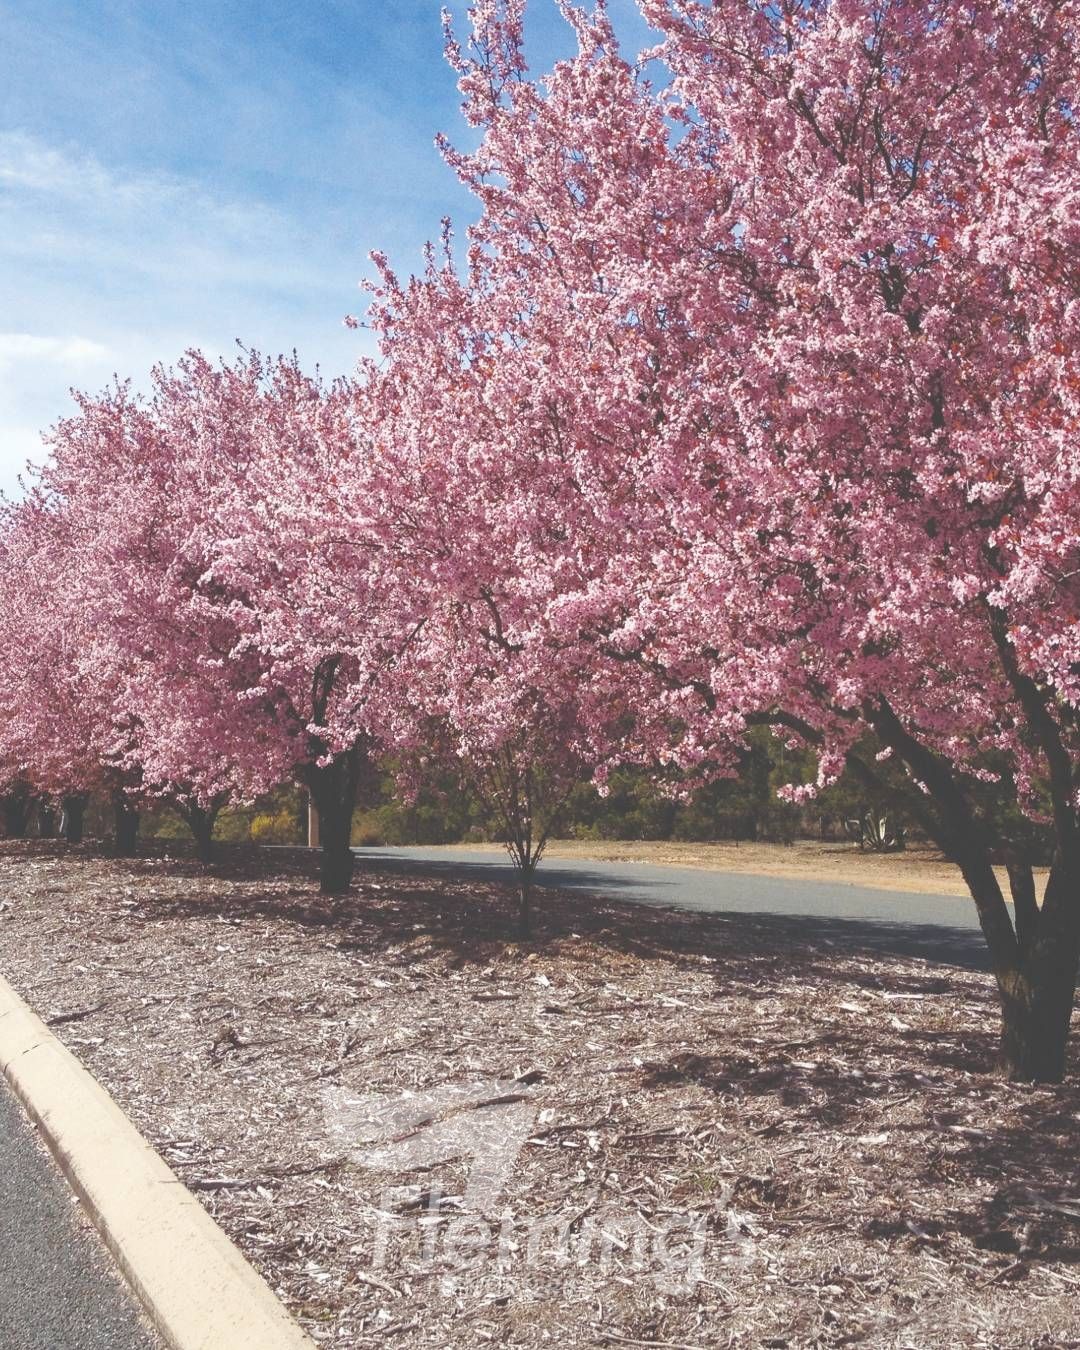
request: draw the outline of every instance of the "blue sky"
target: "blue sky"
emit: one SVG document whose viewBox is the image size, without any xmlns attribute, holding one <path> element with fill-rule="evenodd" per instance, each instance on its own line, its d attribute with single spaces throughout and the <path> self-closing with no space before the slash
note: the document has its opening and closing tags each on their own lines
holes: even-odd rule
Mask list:
<svg viewBox="0 0 1080 1350">
<path fill-rule="evenodd" d="M 0 45 L 5 67 L 0 89 L 0 487 L 11 492 L 25 460 L 40 458 L 38 433 L 68 409 L 70 385 L 100 389 L 115 371 L 143 382 L 150 365 L 196 345 L 215 355 L 233 351 L 235 338 L 268 352 L 295 349 L 333 376 L 351 369 L 366 339 L 342 327 L 342 317 L 364 306 L 358 289 L 372 247 L 385 249 L 401 273 L 416 268 L 424 240 L 436 236 L 443 214 L 464 226 L 474 206 L 433 148 L 437 130 L 466 141 L 453 74 L 443 60 L 438 0 L 0 0 Z M 528 52 L 535 71 L 572 50 L 572 39 L 552 0 L 532 0 Z M 633 48 L 648 39 L 632 0 L 612 0 L 611 10 Z"/>
</svg>

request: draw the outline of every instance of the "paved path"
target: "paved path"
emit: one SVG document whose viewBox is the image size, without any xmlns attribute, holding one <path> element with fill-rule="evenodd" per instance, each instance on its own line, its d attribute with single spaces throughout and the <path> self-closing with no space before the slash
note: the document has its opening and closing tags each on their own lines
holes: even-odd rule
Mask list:
<svg viewBox="0 0 1080 1350">
<path fill-rule="evenodd" d="M 765 922 L 773 920 L 787 931 L 804 932 L 809 940 L 851 940 L 881 950 L 975 968 L 988 968 L 985 945 L 971 901 L 956 897 L 888 891 L 846 884 L 648 864 L 548 858 L 538 868 L 537 885 L 596 892 L 634 902 L 724 914 L 750 914 Z M 439 847 L 359 848 L 357 854 L 382 866 L 453 873 L 513 882 L 514 872 L 504 854 Z"/>
<path fill-rule="evenodd" d="M 144 1324 L 102 1243 L 79 1209 L 69 1185 L 43 1147 L 7 1085 L 0 1078 L 0 1346 L 5 1350 L 161 1350 L 161 1342 Z"/>
</svg>

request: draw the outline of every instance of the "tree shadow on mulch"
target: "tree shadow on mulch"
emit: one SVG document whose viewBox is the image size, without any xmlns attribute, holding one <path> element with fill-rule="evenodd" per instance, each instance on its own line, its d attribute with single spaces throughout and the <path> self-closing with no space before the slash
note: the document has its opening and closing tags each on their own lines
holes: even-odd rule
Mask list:
<svg viewBox="0 0 1080 1350">
<path fill-rule="evenodd" d="M 865 1237 L 935 1248 L 956 1237 L 968 1240 L 976 1249 L 1012 1258 L 1001 1267 L 1001 1278 L 1021 1279 L 1033 1262 L 1080 1266 L 1080 1055 L 1074 1050 L 1070 1078 L 1059 1086 L 1009 1084 L 985 1072 L 996 1051 L 995 1034 L 938 1032 L 909 1028 L 900 1033 L 875 1029 L 872 1059 L 868 1064 L 866 1030 L 836 1028 L 793 1045 L 717 1055 L 684 1054 L 642 1067 L 640 1083 L 645 1088 L 694 1083 L 724 1099 L 759 1100 L 775 1113 L 772 1122 L 757 1132 L 766 1138 L 795 1138 L 824 1129 L 855 1136 L 852 1147 L 886 1138 L 910 1168 L 915 1185 L 952 1200 L 931 1217 L 902 1209 L 890 1219 L 874 1218 L 860 1225 Z M 896 1112 L 914 1099 L 920 1108 L 912 1119 Z"/>
<path fill-rule="evenodd" d="M 518 941 L 517 897 L 512 888 L 478 872 L 460 878 L 451 864 L 386 866 L 366 859 L 359 864 L 348 894 L 324 897 L 318 890 L 318 855 L 309 850 L 220 844 L 215 862 L 204 865 L 174 841 L 146 841 L 138 859 L 118 859 L 93 841 L 74 849 L 58 841 L 20 841 L 0 845 L 0 850 L 46 857 L 105 856 L 143 890 L 129 916 L 145 922 L 225 916 L 233 920 L 272 920 L 335 934 L 340 949 L 385 957 L 402 966 L 439 952 L 455 967 L 484 966 L 508 948 L 582 962 L 588 943 L 630 960 L 663 960 L 675 969 L 708 970 L 714 975 L 717 998 L 737 994 L 752 1000 L 772 998 L 779 983 L 794 980 L 817 987 L 841 985 L 901 998 L 926 998 L 955 991 L 951 966 L 975 964 L 952 961 L 956 929 L 942 930 L 946 961 L 936 965 L 906 959 L 911 930 L 932 947 L 935 930 L 923 926 L 769 914 L 716 913 L 664 908 L 585 891 L 545 888 L 537 898 L 535 934 L 528 943 Z M 987 1044 L 960 1046 L 952 1035 L 907 1057 L 922 1065 L 978 1072 L 993 1064 L 993 1048 Z M 164 877 L 191 881 L 181 894 L 156 891 L 153 882 Z M 965 997 L 992 1000 L 992 991 L 965 988 Z M 976 930 L 971 945 L 983 943 Z"/>
<path fill-rule="evenodd" d="M 641 1065 L 629 1080 L 642 1089 L 684 1086 L 713 1094 L 719 1116 L 726 1102 L 752 1108 L 739 1117 L 761 1139 L 831 1138 L 857 1150 L 863 1137 L 882 1133 L 916 1184 L 942 1201 L 931 1217 L 901 1203 L 892 1217 L 851 1215 L 868 1239 L 936 1247 L 960 1239 L 1002 1259 L 1002 1278 L 1018 1279 L 1033 1262 L 1080 1264 L 1080 1069 L 1074 1049 L 1071 1081 L 1056 1087 L 1025 1088 L 993 1077 L 998 1017 L 992 985 L 950 965 L 910 960 L 910 952 L 882 949 L 880 926 L 847 921 L 668 910 L 579 891 L 545 890 L 539 898 L 538 933 L 529 945 L 516 941 L 516 899 L 511 889 L 486 877 L 456 877 L 451 869 L 360 867 L 348 896 L 324 898 L 317 890 L 317 858 L 307 851 L 225 847 L 211 866 L 178 855 L 175 846 L 150 845 L 140 859 L 113 861 L 130 883 L 127 917 L 147 925 L 196 919 L 265 920 L 319 931 L 321 939 L 396 966 L 440 958 L 451 968 L 486 966 L 506 953 L 524 959 L 534 953 L 572 971 L 576 983 L 604 988 L 612 973 L 596 959 L 598 950 L 631 963 L 661 961 L 710 981 L 718 1012 L 709 1012 L 708 1051 L 725 1035 L 733 1048 L 710 1054 L 675 1047 L 665 1059 Z M 949 1008 L 964 1002 L 975 1014 L 955 1023 L 904 1014 L 906 1009 L 927 1009 L 943 996 Z M 71 857 L 65 845 L 20 843 L 18 854 Z M 741 1024 L 727 1026 L 723 1001 L 738 996 L 750 1010 Z M 799 1018 L 799 989 L 821 999 L 815 1018 Z M 784 1002 L 781 1030 L 769 1033 L 769 1000 Z"/>
<path fill-rule="evenodd" d="M 511 887 L 484 874 L 484 868 L 458 869 L 452 865 L 359 863 L 348 894 L 324 897 L 317 889 L 318 857 L 306 849 L 221 846 L 217 861 L 207 865 L 157 846 L 143 858 L 115 861 L 137 879 L 148 879 L 167 863 L 169 876 L 191 878 L 192 889 L 182 897 L 157 897 L 143 909 L 143 917 L 175 918 L 221 912 L 224 902 L 220 893 L 200 890 L 199 882 L 226 880 L 239 884 L 226 898 L 229 917 L 269 919 L 335 931 L 343 948 L 371 953 L 422 939 L 460 964 L 487 964 L 500 947 L 519 944 L 516 894 Z M 556 948 L 566 939 L 585 939 L 632 959 L 666 961 L 700 970 L 703 958 L 717 962 L 717 992 L 766 997 L 777 979 L 792 976 L 794 950 L 799 977 L 810 982 L 855 981 L 869 990 L 887 986 L 894 993 L 933 995 L 953 988 L 948 974 L 890 972 L 883 956 L 942 951 L 945 971 L 952 965 L 976 967 L 985 959 L 979 932 L 970 934 L 970 958 L 957 957 L 957 930 L 920 925 L 765 914 L 706 913 L 641 904 L 591 892 L 544 888 L 537 896 L 535 929 L 527 947 L 539 951 Z M 837 973 L 837 955 L 864 954 L 872 968 Z M 295 883 L 282 890 L 281 880 Z"/>
</svg>

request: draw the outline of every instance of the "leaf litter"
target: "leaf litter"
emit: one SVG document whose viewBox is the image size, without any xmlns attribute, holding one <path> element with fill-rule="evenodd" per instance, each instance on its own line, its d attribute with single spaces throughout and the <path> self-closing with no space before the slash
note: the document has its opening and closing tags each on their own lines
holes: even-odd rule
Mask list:
<svg viewBox="0 0 1080 1350">
<path fill-rule="evenodd" d="M 347 898 L 320 897 L 308 854 L 234 849 L 209 868 L 160 851 L 130 863 L 48 843 L 0 844 L 0 970 L 97 1077 L 274 1288 L 317 1343 L 337 1349 L 374 1346 L 873 1347 L 1080 1347 L 1080 1087 L 1025 1087 L 993 1076 L 998 1008 L 986 973 L 870 951 L 779 917 L 682 914 L 578 894 L 544 891 L 539 934 L 527 945 L 513 939 L 513 896 L 497 884 L 435 872 L 362 866 Z M 486 1151 L 381 1167 L 334 1117 L 341 1101 L 420 1102 L 404 1145 L 488 1115 L 499 1143 L 511 1110 L 530 1112 L 522 1142 L 485 1213 L 470 1213 L 467 1198 Z M 477 1083 L 484 1091 L 460 1109 L 423 1105 Z"/>
</svg>

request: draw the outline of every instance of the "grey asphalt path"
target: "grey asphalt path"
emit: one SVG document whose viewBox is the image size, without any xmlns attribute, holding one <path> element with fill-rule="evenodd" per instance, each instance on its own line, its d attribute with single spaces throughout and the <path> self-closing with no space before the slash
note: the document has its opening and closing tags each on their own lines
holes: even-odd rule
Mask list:
<svg viewBox="0 0 1080 1350">
<path fill-rule="evenodd" d="M 844 941 L 882 951 L 980 969 L 989 969 L 985 945 L 971 901 L 953 896 L 889 891 L 850 885 L 661 865 L 547 858 L 539 864 L 537 885 L 589 892 L 653 906 L 672 907 L 727 916 L 752 915 L 756 926 L 772 926 L 817 942 Z M 387 867 L 513 882 L 514 870 L 502 853 L 437 847 L 355 849 L 359 857 Z"/>
<path fill-rule="evenodd" d="M 79 1209 L 69 1185 L 45 1151 L 32 1126 L 6 1084 L 0 1079 L 0 1346 L 4 1350 L 162 1350 L 162 1342 L 144 1322 L 103 1244 Z"/>
</svg>

